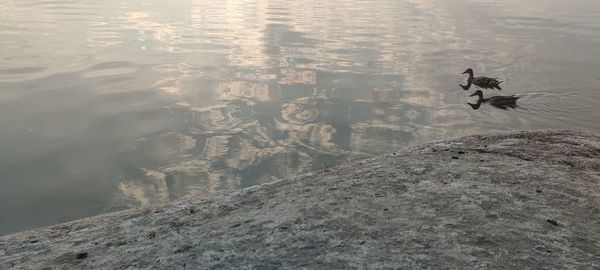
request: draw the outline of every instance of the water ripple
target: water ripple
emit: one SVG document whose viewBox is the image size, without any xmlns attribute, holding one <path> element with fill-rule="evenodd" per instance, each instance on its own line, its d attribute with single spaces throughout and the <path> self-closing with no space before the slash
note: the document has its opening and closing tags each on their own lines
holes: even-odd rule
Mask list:
<svg viewBox="0 0 600 270">
<path fill-rule="evenodd" d="M 382 153 L 408 144 L 482 132 L 537 128 L 569 128 L 599 131 L 597 107 L 600 63 L 600 4 L 595 0 L 568 1 L 415 0 L 301 1 L 149 1 L 115 0 L 108 1 L 0 0 L 0 145 L 9 148 L 0 152 L 0 168 L 8 180 L 0 184 L 0 215 L 11 221 L 0 233 L 133 206 L 161 202 L 188 195 L 203 196 L 214 192 L 227 191 L 341 163 L 345 160 Z M 502 94 L 520 94 L 519 110 L 503 111 L 486 105 L 475 111 L 467 104 L 472 98 L 457 85 L 466 79 L 460 74 L 467 68 L 504 79 Z M 76 189 L 84 198 L 63 196 L 61 191 Z M 30 198 L 31 190 L 23 187 L 36 187 L 44 199 Z M 63 220 L 49 218 L 62 213 L 68 213 Z M 34 225 L 26 222 L 33 217 L 41 217 Z M 46 201 L 58 206 L 49 210 Z"/>
</svg>

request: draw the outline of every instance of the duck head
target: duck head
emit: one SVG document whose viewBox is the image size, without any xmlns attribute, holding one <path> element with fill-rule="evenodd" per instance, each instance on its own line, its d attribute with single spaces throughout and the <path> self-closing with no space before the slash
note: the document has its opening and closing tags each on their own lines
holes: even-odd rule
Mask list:
<svg viewBox="0 0 600 270">
<path fill-rule="evenodd" d="M 468 75 L 473 76 L 473 72 L 472 68 L 469 68 L 465 70 L 462 74 L 470 74 Z"/>
</svg>

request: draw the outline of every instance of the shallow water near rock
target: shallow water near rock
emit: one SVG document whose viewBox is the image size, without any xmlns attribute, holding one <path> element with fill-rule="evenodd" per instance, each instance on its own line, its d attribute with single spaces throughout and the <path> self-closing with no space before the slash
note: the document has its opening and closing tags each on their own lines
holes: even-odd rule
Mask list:
<svg viewBox="0 0 600 270">
<path fill-rule="evenodd" d="M 408 0 L 314 1 L 207 1 L 181 0 L 158 2 L 125 0 L 93 1 L 66 1 L 0 0 L 0 221 L 0 235 L 127 208 L 172 200 L 184 196 L 202 197 L 215 192 L 227 192 L 297 174 L 329 167 L 347 160 L 388 152 L 406 145 L 475 133 L 524 129 L 561 128 L 600 132 L 600 111 L 596 110 L 600 97 L 600 2 L 591 0 L 567 1 Z M 460 87 L 467 67 L 475 69 L 475 74 L 501 78 L 503 91 L 484 91 L 485 95 L 520 95 L 519 108 L 505 111 L 484 104 L 476 111 L 466 103 L 476 100 Z"/>
</svg>

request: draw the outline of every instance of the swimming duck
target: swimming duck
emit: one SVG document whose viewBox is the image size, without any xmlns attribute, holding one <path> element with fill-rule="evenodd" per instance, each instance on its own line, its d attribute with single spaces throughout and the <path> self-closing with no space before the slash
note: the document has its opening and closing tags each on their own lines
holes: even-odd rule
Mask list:
<svg viewBox="0 0 600 270">
<path fill-rule="evenodd" d="M 470 96 L 479 96 L 477 104 L 468 103 L 474 110 L 478 109 L 482 103 L 487 103 L 495 107 L 502 109 L 514 108 L 518 107 L 516 103 L 519 97 L 513 95 L 509 96 L 495 96 L 488 98 L 483 98 L 483 92 L 480 90 L 478 90 Z"/>
<path fill-rule="evenodd" d="M 495 89 L 502 90 L 502 89 L 499 85 L 504 81 L 501 81 L 496 78 L 491 78 L 482 76 L 478 77 L 474 77 L 472 68 L 469 68 L 462 73 L 464 74 L 469 74 L 469 76 L 467 82 L 467 86 L 460 85 L 466 90 L 470 88 L 471 84 L 473 84 L 482 88 L 487 89 Z"/>
</svg>

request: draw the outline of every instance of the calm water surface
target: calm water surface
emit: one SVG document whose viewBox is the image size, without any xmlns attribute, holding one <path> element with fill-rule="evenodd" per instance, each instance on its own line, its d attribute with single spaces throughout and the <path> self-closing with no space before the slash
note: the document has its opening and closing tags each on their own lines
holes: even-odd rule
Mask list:
<svg viewBox="0 0 600 270">
<path fill-rule="evenodd" d="M 390 151 L 404 145 L 481 132 L 547 128 L 565 128 L 600 132 L 600 2 L 596 0 L 504 0 L 394 0 L 296 1 L 274 0 L 234 1 L 184 0 L 158 1 L 121 0 L 83 1 L 0 0 L 0 235 L 88 216 L 190 196 L 202 197 L 215 192 L 227 192 L 347 161 Z M 503 111 L 485 104 L 475 111 L 467 103 L 476 100 L 457 85 L 465 79 L 460 73 L 467 68 L 504 79 L 502 94 L 521 94 L 520 109 Z"/>
</svg>

